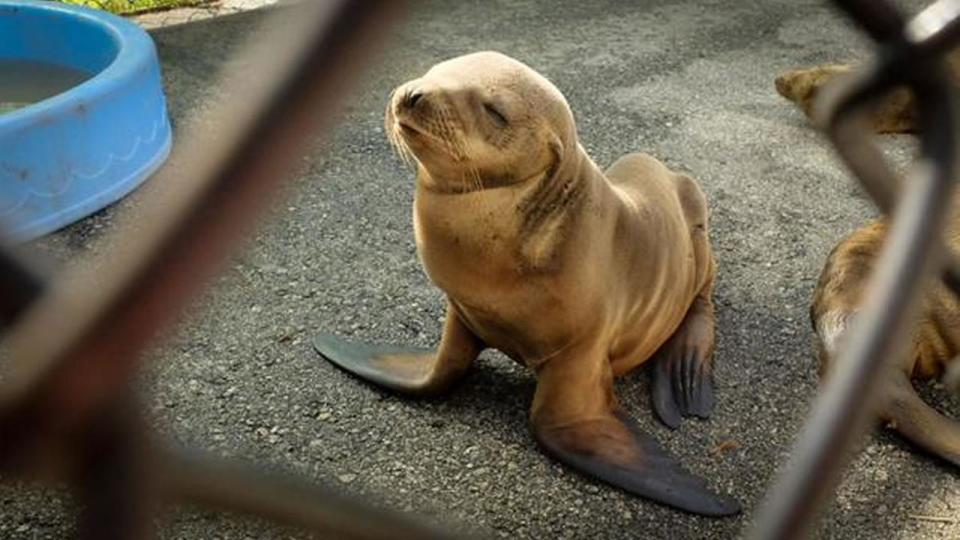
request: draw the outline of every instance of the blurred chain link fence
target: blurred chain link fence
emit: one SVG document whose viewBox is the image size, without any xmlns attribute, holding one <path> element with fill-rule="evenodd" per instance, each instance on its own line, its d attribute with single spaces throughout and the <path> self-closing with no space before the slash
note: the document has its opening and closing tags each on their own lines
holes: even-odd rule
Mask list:
<svg viewBox="0 0 960 540">
<path fill-rule="evenodd" d="M 147 29 L 174 25 L 257 9 L 276 4 L 282 0 L 56 0 L 61 2 L 80 5 L 105 10 L 128 17 Z"/>
<path fill-rule="evenodd" d="M 329 124 L 346 78 L 353 76 L 398 10 L 396 0 L 303 2 L 293 32 L 279 25 L 252 42 L 246 56 L 264 78 L 247 88 L 248 98 L 221 102 L 181 136 L 179 169 L 159 173 L 176 188 L 152 199 L 113 232 L 120 241 L 63 276 L 40 277 L 0 247 L 0 325 L 15 323 L 10 341 L 18 376 L 0 387 L 0 473 L 64 479 L 83 488 L 79 533 L 82 539 L 150 539 L 157 500 L 184 501 L 271 517 L 330 538 L 458 538 L 345 497 L 299 478 L 268 475 L 212 456 L 200 456 L 152 443 L 131 397 L 132 382 L 152 337 L 174 322 L 190 298 L 199 292 L 250 230 L 253 216 L 265 211 L 270 193 L 278 190 L 308 144 Z M 866 317 L 837 364 L 842 366 L 819 397 L 789 464 L 757 513 L 749 538 L 763 540 L 804 539 L 834 489 L 872 413 L 867 396 L 904 338 L 906 308 L 918 294 L 924 278 L 937 270 L 950 288 L 960 295 L 960 258 L 938 242 L 958 170 L 955 97 L 941 58 L 960 41 L 960 0 L 939 0 L 909 21 L 889 0 L 833 0 L 876 41 L 877 61 L 837 90 L 822 108 L 828 135 L 846 164 L 882 208 L 895 210 L 890 244 L 879 264 Z M 902 83 L 918 95 L 922 164 L 904 181 L 895 174 L 872 143 L 863 118 L 876 99 Z M 165 26 L 263 7 L 284 0 L 68 0 L 135 15 L 144 26 Z M 220 125 L 228 137 L 210 138 L 209 125 Z M 902 203 L 886 198 L 882 194 L 899 194 Z M 135 226 L 148 215 L 151 227 Z"/>
<path fill-rule="evenodd" d="M 135 381 L 151 342 L 170 326 L 242 243 L 309 146 L 332 125 L 339 102 L 383 39 L 386 30 L 402 13 L 403 2 L 396 0 L 328 0 L 300 2 L 289 10 L 277 9 L 237 55 L 243 63 L 225 70 L 220 84 L 243 87 L 243 99 L 219 100 L 181 130 L 169 163 L 152 180 L 167 187 L 146 197 L 137 211 L 117 219 L 115 236 L 104 238 L 103 250 L 52 276 L 36 268 L 29 256 L 0 241 L 0 332 L 7 330 L 0 345 L 8 352 L 0 382 L 0 480 L 33 479 L 72 485 L 79 500 L 75 536 L 85 540 L 150 540 L 156 536 L 155 519 L 166 505 L 184 503 L 251 514 L 309 530 L 320 538 L 381 539 L 461 539 L 404 514 L 374 507 L 370 503 L 308 479 L 166 443 L 153 437 L 135 396 Z M 248 72 L 262 75 L 251 81 Z"/>
</svg>

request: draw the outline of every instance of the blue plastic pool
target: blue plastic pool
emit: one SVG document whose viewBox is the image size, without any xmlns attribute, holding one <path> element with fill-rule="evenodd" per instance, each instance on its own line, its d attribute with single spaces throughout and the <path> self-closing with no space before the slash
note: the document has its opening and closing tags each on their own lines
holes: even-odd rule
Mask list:
<svg viewBox="0 0 960 540">
<path fill-rule="evenodd" d="M 170 155 L 171 135 L 156 52 L 151 38 L 135 24 L 101 11 L 56 3 L 27 0 L 0 0 L 0 65 L 31 65 L 60 66 L 72 72 L 86 74 L 85 81 L 60 93 L 23 106 L 0 108 L 0 221 L 16 242 L 29 240 L 61 228 L 120 199 L 142 183 Z M 0 73 L 0 85 L 11 76 Z"/>
</svg>

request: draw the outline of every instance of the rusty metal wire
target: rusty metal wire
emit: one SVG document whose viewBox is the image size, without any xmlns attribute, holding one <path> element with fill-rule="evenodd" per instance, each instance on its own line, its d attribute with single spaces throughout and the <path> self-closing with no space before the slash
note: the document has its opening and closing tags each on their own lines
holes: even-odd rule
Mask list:
<svg viewBox="0 0 960 540">
<path fill-rule="evenodd" d="M 263 474 L 248 468 L 151 445 L 148 430 L 131 395 L 131 387 L 145 348 L 224 262 L 270 201 L 310 141 L 326 126 L 345 87 L 382 35 L 382 27 L 393 19 L 401 2 L 340 0 L 304 3 L 278 11 L 244 56 L 262 77 L 256 82 L 244 81 L 245 98 L 220 104 L 186 130 L 172 160 L 179 166 L 164 169 L 157 180 L 167 187 L 144 201 L 139 217 L 125 216 L 101 256 L 47 281 L 10 255 L 0 256 L 0 315 L 12 325 L 9 339 L 11 369 L 0 390 L 0 474 L 63 478 L 77 486 L 84 502 L 79 531 L 82 538 L 151 538 L 153 514 L 163 500 L 188 500 L 267 516 L 339 538 L 444 538 L 443 534 L 406 518 L 374 509 L 298 479 Z M 152 227 L 136 227 L 134 222 L 146 219 Z M 97 279 L 106 271 L 112 279 Z"/>
<path fill-rule="evenodd" d="M 836 0 L 836 4 L 876 41 L 878 54 L 870 66 L 820 102 L 826 131 L 844 162 L 882 209 L 892 214 L 893 226 L 867 290 L 867 302 L 836 362 L 836 372 L 827 382 L 795 446 L 790 463 L 775 486 L 760 513 L 750 538 L 765 540 L 803 538 L 808 534 L 866 426 L 873 420 L 877 383 L 904 353 L 912 314 L 916 309 L 926 277 L 949 270 L 945 282 L 956 290 L 954 257 L 946 253 L 940 236 L 948 217 L 957 169 L 954 96 L 942 54 L 956 44 L 960 25 L 960 1 L 940 0 L 908 22 L 888 0 Z M 864 118 L 870 106 L 896 86 L 908 86 L 916 96 L 920 126 L 921 156 L 905 180 L 899 179 L 870 139 Z"/>
<path fill-rule="evenodd" d="M 329 536 L 352 538 L 443 538 L 445 534 L 304 482 L 153 445 L 129 391 L 144 347 L 225 260 L 313 134 L 323 125 L 339 88 L 363 55 L 361 46 L 377 42 L 374 30 L 399 4 L 387 1 L 303 3 L 289 28 L 252 43 L 270 45 L 268 57 L 261 45 L 248 52 L 265 74 L 246 100 L 234 100 L 194 124 L 180 145 L 178 176 L 162 179 L 177 188 L 146 204 L 153 227 L 134 232 L 121 224 L 116 234 L 128 237 L 96 260 L 49 282 L 7 252 L 0 252 L 0 320 L 12 328 L 11 347 L 16 370 L 0 389 L 0 473 L 64 477 L 80 487 L 87 506 L 79 530 L 84 538 L 150 538 L 152 515 L 163 500 L 183 500 L 264 515 Z M 762 540 L 800 538 L 808 533 L 872 414 L 873 387 L 885 368 L 902 352 L 908 320 L 925 277 L 941 271 L 953 289 L 960 291 L 960 263 L 944 250 L 938 234 L 946 218 L 956 170 L 953 98 L 940 56 L 957 42 L 960 31 L 960 1 L 941 0 L 908 22 L 887 0 L 835 0 L 879 45 L 874 63 L 826 99 L 824 128 L 844 161 L 884 212 L 893 214 L 894 227 L 870 286 L 866 307 L 794 450 L 793 457 L 760 513 L 750 537 Z M 922 157 L 906 181 L 895 175 L 867 136 L 863 117 L 870 105 L 896 86 L 908 85 L 918 96 Z M 183 22 L 229 10 L 230 0 L 195 7 Z M 204 125 L 221 125 L 219 145 L 189 143 L 207 139 Z M 94 278 L 106 268 L 115 276 L 107 283 Z M 47 335 L 51 323 L 62 329 L 56 336 Z"/>
</svg>

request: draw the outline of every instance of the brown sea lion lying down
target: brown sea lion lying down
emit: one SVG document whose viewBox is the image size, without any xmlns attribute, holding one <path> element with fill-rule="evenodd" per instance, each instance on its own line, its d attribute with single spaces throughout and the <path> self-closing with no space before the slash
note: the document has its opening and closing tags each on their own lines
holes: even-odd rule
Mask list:
<svg viewBox="0 0 960 540">
<path fill-rule="evenodd" d="M 903 365 L 896 366 L 882 377 L 880 416 L 889 426 L 917 445 L 955 465 L 960 466 L 960 423 L 946 417 L 929 406 L 915 392 L 910 379 L 929 379 L 941 376 L 949 365 L 959 361 L 955 358 L 960 350 L 960 301 L 938 280 L 928 286 L 913 335 L 911 349 Z M 828 375 L 839 345 L 859 308 L 868 279 L 887 233 L 888 227 L 886 220 L 878 220 L 850 234 L 833 249 L 820 276 L 811 307 L 811 320 L 817 334 L 821 375 Z M 955 252 L 960 248 L 960 219 L 955 217 L 946 237 Z"/>
<path fill-rule="evenodd" d="M 848 64 L 834 64 L 787 71 L 776 78 L 775 86 L 778 93 L 799 106 L 809 118 L 813 118 L 813 109 L 816 98 L 824 87 L 850 72 L 854 67 Z M 904 88 L 899 88 L 883 98 L 869 118 L 875 133 L 911 133 L 916 131 L 916 111 L 913 93 Z M 960 50 L 953 52 L 947 56 L 947 62 L 955 85 L 960 89 Z"/>
<path fill-rule="evenodd" d="M 704 481 L 684 471 L 650 436 L 642 432 L 615 398 L 613 380 L 651 359 L 654 363 L 653 403 L 663 422 L 676 428 L 682 416 L 708 417 L 713 407 L 714 310 L 712 296 L 715 268 L 708 235 L 706 200 L 696 182 L 643 153 L 624 156 L 606 170 L 599 169 L 579 143 L 573 115 L 561 93 L 549 81 L 525 65 L 501 54 L 486 52 L 463 56 L 435 65 L 426 74 L 397 88 L 388 105 L 385 128 L 397 148 L 417 163 L 414 226 L 419 255 L 429 277 L 447 295 L 447 315 L 438 351 L 428 352 L 350 342 L 326 333 L 316 338 L 315 347 L 326 359 L 362 378 L 403 393 L 424 394 L 444 391 L 460 378 L 483 349 L 494 348 L 535 371 L 538 381 L 530 413 L 532 431 L 541 448 L 561 462 L 629 492 L 691 512 L 717 516 L 739 512 L 738 502 L 710 491 Z"/>
</svg>

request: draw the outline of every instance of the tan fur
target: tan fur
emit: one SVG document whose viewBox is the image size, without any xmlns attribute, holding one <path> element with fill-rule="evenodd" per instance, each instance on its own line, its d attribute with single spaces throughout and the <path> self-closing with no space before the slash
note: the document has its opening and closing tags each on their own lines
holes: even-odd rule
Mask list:
<svg viewBox="0 0 960 540">
<path fill-rule="evenodd" d="M 713 334 L 712 287 L 715 271 L 708 237 L 706 199 L 693 179 L 673 172 L 648 154 L 630 154 L 602 172 L 578 142 L 573 116 L 562 95 L 549 81 L 519 62 L 496 53 L 476 53 L 436 65 L 424 76 L 396 89 L 385 119 L 395 145 L 416 157 L 417 175 L 414 217 L 418 250 L 429 277 L 447 294 L 454 316 L 480 341 L 537 370 L 539 381 L 531 416 L 538 427 L 579 426 L 573 430 L 596 446 L 591 430 L 601 429 L 624 445 L 610 455 L 634 455 L 633 436 L 613 415 L 616 406 L 611 379 L 648 361 L 678 329 L 690 311 L 693 326 L 702 320 L 704 326 L 693 345 L 702 344 L 707 356 L 712 352 Z M 486 107 L 490 102 L 510 121 L 506 127 Z"/>
<path fill-rule="evenodd" d="M 665 425 L 676 429 L 684 417 L 708 418 L 714 408 L 713 359 L 715 325 L 712 292 L 715 269 L 708 236 L 706 199 L 696 182 L 643 153 L 626 155 L 602 172 L 579 144 L 573 115 L 562 94 L 548 80 L 518 61 L 494 52 L 468 54 L 436 65 L 423 76 L 397 87 L 386 110 L 385 128 L 398 153 L 417 167 L 413 223 L 419 255 L 428 275 L 447 295 L 447 314 L 439 348 L 433 352 L 354 342 L 324 332 L 313 339 L 315 349 L 335 365 L 376 384 L 412 395 L 436 394 L 453 386 L 484 348 L 496 348 L 537 373 L 537 384 L 530 413 L 533 434 L 542 450 L 574 469 L 642 497 L 700 515 L 727 516 L 741 511 L 736 499 L 710 491 L 703 480 L 683 470 L 617 403 L 612 380 L 655 357 L 651 389 L 652 406 Z"/>
<path fill-rule="evenodd" d="M 914 329 L 910 353 L 896 372 L 884 377 L 882 419 L 919 445 L 960 466 L 960 425 L 935 412 L 922 402 L 909 383 L 909 379 L 929 379 L 941 376 L 960 351 L 960 303 L 940 281 L 928 284 L 918 319 L 912 322 Z M 850 234 L 833 249 L 820 276 L 811 307 L 811 320 L 819 338 L 820 375 L 828 376 L 840 344 L 862 302 L 863 292 L 888 231 L 886 220 L 878 220 Z M 955 252 L 960 248 L 960 217 L 956 213 L 946 238 Z"/>
<path fill-rule="evenodd" d="M 582 361 L 607 361 L 619 375 L 646 361 L 678 327 L 696 295 L 713 280 L 713 264 L 706 232 L 706 205 L 695 181 L 672 172 L 652 157 L 636 153 L 621 159 L 605 173 L 596 166 L 577 141 L 572 115 L 559 92 L 549 82 L 519 63 L 493 53 L 479 53 L 434 66 L 426 75 L 397 89 L 387 121 L 395 134 L 403 121 L 424 129 L 428 134 L 397 134 L 418 158 L 415 218 L 417 245 L 428 275 L 448 296 L 465 323 L 481 339 L 527 365 L 538 367 L 587 341 L 599 339 L 607 344 L 599 356 Z M 498 88 L 500 100 L 511 100 L 508 90 L 522 86 L 523 99 L 511 104 L 521 135 L 511 136 L 508 144 L 492 147 L 483 137 L 493 131 L 472 102 L 491 88 Z M 416 119 L 403 118 L 396 102 L 410 91 L 433 92 L 431 110 L 453 112 L 419 114 Z M 491 171 L 502 177 L 495 187 L 481 187 Z M 458 81 L 453 89 L 444 88 L 444 81 Z M 447 152 L 448 147 L 462 149 L 462 154 Z M 461 171 L 477 171 L 477 179 Z M 531 94 L 542 96 L 542 101 L 527 98 Z"/>
<path fill-rule="evenodd" d="M 812 118 L 815 100 L 823 87 L 836 81 L 853 69 L 852 65 L 842 64 L 834 64 L 787 71 L 776 78 L 775 85 L 779 94 L 798 105 L 808 117 Z M 916 112 L 913 94 L 904 87 L 893 91 L 878 104 L 871 117 L 872 129 L 878 133 L 910 133 L 916 131 Z M 947 61 L 954 84 L 960 88 L 960 49 L 947 55 Z"/>
</svg>

